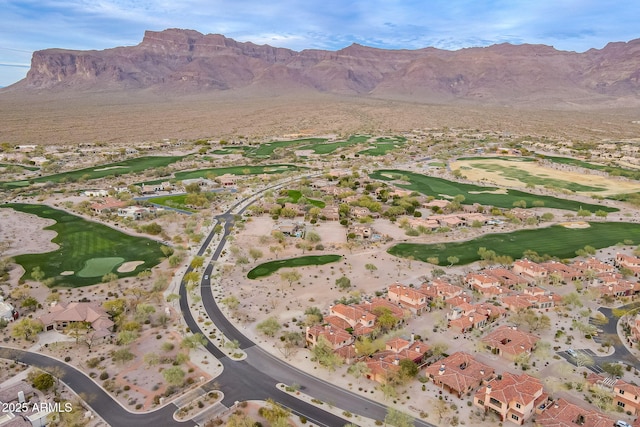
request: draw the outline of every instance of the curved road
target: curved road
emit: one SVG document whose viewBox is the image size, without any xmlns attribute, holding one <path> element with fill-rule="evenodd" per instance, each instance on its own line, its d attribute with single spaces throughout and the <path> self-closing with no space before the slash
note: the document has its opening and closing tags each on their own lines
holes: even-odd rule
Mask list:
<svg viewBox="0 0 640 427">
<path fill-rule="evenodd" d="M 336 386 L 306 373 L 286 363 L 263 350 L 239 331 L 221 312 L 212 294 L 209 279 L 202 279 L 200 288 L 202 301 L 208 316 L 222 333 L 230 340 L 237 340 L 248 357 L 243 361 L 232 361 L 209 341 L 206 348 L 224 365 L 224 371 L 216 379 L 225 395 L 223 404 L 230 406 L 236 401 L 272 398 L 321 425 L 333 427 L 343 425 L 349 422 L 296 398 L 289 394 L 276 389 L 276 383 L 299 384 L 305 393 L 324 402 L 335 404 L 341 409 L 366 417 L 383 420 L 387 411 L 386 406 Z M 232 212 L 242 206 L 235 214 L 241 214 L 250 204 L 248 200 L 260 193 L 278 186 L 279 184 L 264 189 L 257 193 L 238 202 L 225 213 L 216 217 L 219 222 L 224 220 L 224 230 L 221 239 L 212 256 L 212 260 L 217 260 L 221 254 L 234 223 L 234 216 Z M 202 332 L 192 316 L 188 305 L 186 288 L 183 283 L 180 288 L 180 305 L 184 319 L 192 332 Z M 215 235 L 211 232 L 199 250 L 198 255 L 203 255 Z M 213 265 L 209 264 L 204 270 L 203 277 L 212 277 Z M 419 426 L 434 426 L 416 418 L 415 424 Z"/>
<path fill-rule="evenodd" d="M 133 413 L 128 411 L 112 398 L 112 396 L 85 374 L 72 366 L 59 360 L 46 356 L 26 351 L 5 347 L 0 347 L 0 357 L 45 369 L 54 368 L 63 373 L 59 378 L 77 394 L 82 396 L 86 403 L 111 426 L 165 426 L 169 427 L 176 426 L 184 427 L 194 425 L 192 421 L 178 422 L 174 420 L 173 413 L 178 409 L 174 404 L 170 403 L 155 411 L 146 413 Z"/>
<path fill-rule="evenodd" d="M 342 426 L 349 422 L 324 410 L 319 406 L 310 404 L 278 389 L 277 383 L 300 384 L 305 393 L 329 404 L 335 404 L 341 409 L 366 417 L 383 420 L 386 415 L 386 406 L 343 389 L 308 374 L 284 362 L 261 349 L 245 336 L 222 314 L 213 297 L 209 280 L 203 279 L 201 283 L 201 294 L 207 314 L 227 338 L 238 341 L 248 357 L 243 361 L 232 361 L 208 339 L 205 348 L 220 361 L 224 368 L 222 374 L 202 387 L 206 390 L 212 390 L 217 384 L 224 394 L 223 404 L 230 408 L 236 401 L 273 399 L 289 408 L 296 414 L 305 416 L 315 425 L 330 427 Z M 87 375 L 70 365 L 52 357 L 26 351 L 0 346 L 0 357 L 43 368 L 56 367 L 62 374 L 59 378 L 77 394 L 83 396 L 85 402 L 111 426 L 194 426 L 194 421 L 177 422 L 173 418 L 173 414 L 177 408 L 172 402 L 152 412 L 140 413 L 129 412 Z M 225 222 L 223 235 L 213 254 L 213 260 L 218 259 L 233 226 L 234 216 L 232 212 L 240 206 L 245 204 L 237 213 L 242 213 L 255 195 L 283 184 L 276 184 L 238 202 L 225 213 L 216 218 Z M 186 288 L 183 281 L 180 287 L 180 306 L 185 322 L 192 332 L 201 332 L 188 306 Z M 197 253 L 202 256 L 216 234 L 212 230 Z M 435 427 L 416 418 L 415 426 Z M 210 263 L 205 270 L 205 275 L 211 276 L 214 267 Z"/>
</svg>

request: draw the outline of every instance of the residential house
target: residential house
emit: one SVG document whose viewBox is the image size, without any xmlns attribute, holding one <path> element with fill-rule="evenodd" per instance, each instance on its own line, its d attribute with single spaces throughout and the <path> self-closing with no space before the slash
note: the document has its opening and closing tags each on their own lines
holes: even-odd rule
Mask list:
<svg viewBox="0 0 640 427">
<path fill-rule="evenodd" d="M 16 320 L 19 316 L 18 312 L 13 305 L 9 303 L 4 301 L 4 297 L 0 296 L 0 319 L 7 321 L 11 321 Z"/>
<path fill-rule="evenodd" d="M 283 209 L 289 209 L 294 212 L 296 216 L 304 216 L 306 213 L 304 209 L 299 205 L 295 203 L 285 203 L 283 207 Z"/>
<path fill-rule="evenodd" d="M 549 275 L 557 275 L 561 277 L 563 283 L 570 283 L 583 277 L 580 271 L 569 266 L 563 263 L 553 260 L 542 263 L 541 266 L 547 270 Z"/>
<path fill-rule="evenodd" d="M 423 227 L 426 229 L 433 231 L 437 230 L 441 226 L 437 220 L 430 218 L 424 218 L 408 217 L 407 220 L 409 225 L 413 228 Z"/>
<path fill-rule="evenodd" d="M 614 264 L 619 268 L 627 268 L 633 272 L 634 276 L 638 277 L 640 273 L 640 258 L 638 257 L 628 255 L 619 253 L 617 253 L 615 259 Z"/>
<path fill-rule="evenodd" d="M 627 323 L 630 329 L 631 336 L 633 341 L 637 343 L 638 342 L 640 342 L 640 314 L 636 314 L 635 316 L 630 318 Z"/>
<path fill-rule="evenodd" d="M 339 207 L 335 205 L 328 205 L 323 208 L 322 208 L 320 212 L 320 216 L 327 220 L 334 221 L 336 221 L 340 219 L 339 212 Z"/>
<path fill-rule="evenodd" d="M 542 414 L 536 416 L 536 425 L 543 427 L 574 427 L 578 426 L 587 427 L 610 427 L 614 425 L 614 419 L 592 409 L 586 409 L 571 403 L 563 399 L 559 399 L 548 405 L 547 404 Z"/>
<path fill-rule="evenodd" d="M 611 391 L 613 399 L 613 404 L 618 407 L 621 411 L 629 413 L 635 416 L 640 412 L 640 387 L 636 385 L 628 383 L 625 381 L 616 377 L 606 377 L 593 373 L 586 378 L 588 383 Z"/>
<path fill-rule="evenodd" d="M 450 201 L 441 199 L 436 199 L 422 203 L 422 208 L 429 209 L 437 208 L 441 209 L 441 210 L 446 208 L 450 203 Z"/>
<path fill-rule="evenodd" d="M 276 224 L 273 231 L 278 231 L 282 233 L 286 236 L 295 237 L 302 237 L 305 229 L 303 223 L 291 221 L 283 221 Z"/>
<path fill-rule="evenodd" d="M 613 272 L 615 270 L 614 266 L 606 263 L 599 260 L 594 257 L 591 257 L 585 261 L 583 260 L 575 261 L 570 266 L 579 271 L 584 275 L 588 270 L 594 271 L 597 273 Z"/>
<path fill-rule="evenodd" d="M 83 191 L 82 195 L 89 197 L 107 197 L 108 195 L 108 190 L 100 189 L 96 190 L 87 190 Z"/>
<path fill-rule="evenodd" d="M 550 309 L 562 303 L 562 298 L 560 295 L 549 293 L 542 295 L 531 295 L 525 294 L 505 295 L 500 297 L 503 306 L 512 311 L 529 308 L 548 311 Z"/>
<path fill-rule="evenodd" d="M 487 323 L 488 318 L 486 315 L 482 315 L 474 312 L 468 315 L 462 315 L 461 317 L 453 319 L 448 321 L 448 327 L 457 332 L 464 333 L 468 332 L 475 329 L 481 329 L 485 327 Z"/>
<path fill-rule="evenodd" d="M 353 234 L 358 239 L 370 239 L 374 233 L 373 228 L 366 224 L 352 224 L 348 230 L 348 234 Z"/>
<path fill-rule="evenodd" d="M 482 271 L 475 273 L 470 273 L 465 276 L 464 281 L 470 288 L 480 287 L 481 288 L 495 287 L 500 286 L 500 282 L 498 278 L 492 275 L 487 274 Z"/>
<path fill-rule="evenodd" d="M 314 347 L 322 337 L 327 340 L 334 350 L 336 350 L 349 345 L 354 341 L 354 337 L 343 329 L 335 328 L 330 325 L 315 325 L 306 328 L 306 334 L 305 334 L 307 346 Z"/>
<path fill-rule="evenodd" d="M 480 341 L 493 353 L 505 357 L 512 360 L 524 353 L 531 353 L 540 339 L 538 336 L 519 330 L 514 326 L 501 325 L 483 337 Z"/>
<path fill-rule="evenodd" d="M 549 397 L 544 391 L 542 381 L 527 374 L 516 375 L 508 372 L 505 372 L 500 379 L 493 379 L 484 386 L 478 390 L 474 397 L 474 404 L 479 407 L 484 408 L 485 412 L 491 411 L 499 415 L 501 421 L 509 421 L 518 425 L 522 425 L 533 416 L 537 408 L 547 403 Z"/>
<path fill-rule="evenodd" d="M 37 319 L 44 325 L 44 330 L 63 330 L 73 323 L 77 322 L 85 324 L 92 329 L 86 334 L 93 339 L 108 337 L 112 334 L 114 323 L 110 318 L 108 314 L 98 303 L 88 302 L 74 302 L 67 304 L 59 303 L 51 305 L 48 312 Z"/>
<path fill-rule="evenodd" d="M 354 206 L 355 207 L 351 207 L 350 212 L 351 216 L 352 216 L 359 219 L 367 217 L 377 218 L 380 215 L 376 212 L 372 212 L 367 208 L 366 207 Z"/>
<path fill-rule="evenodd" d="M 611 283 L 598 286 L 597 289 L 601 296 L 610 296 L 615 298 L 634 295 L 636 293 L 640 290 L 640 284 L 632 282 L 625 280 L 618 280 L 618 281 Z"/>
<path fill-rule="evenodd" d="M 398 283 L 389 286 L 388 291 L 388 299 L 402 307 L 409 309 L 414 314 L 421 314 L 427 308 L 427 297 L 421 292 L 413 288 Z"/>
<path fill-rule="evenodd" d="M 507 310 L 501 306 L 490 303 L 484 302 L 485 303 L 475 304 L 474 307 L 476 313 L 487 316 L 487 322 L 494 322 L 501 318 L 506 317 L 507 313 Z"/>
<path fill-rule="evenodd" d="M 120 208 L 126 207 L 128 202 L 121 201 L 110 197 L 106 197 L 106 198 L 99 200 L 94 203 L 90 205 L 91 210 L 99 214 L 103 214 L 115 211 Z"/>
<path fill-rule="evenodd" d="M 387 300 L 383 298 L 376 297 L 372 298 L 370 302 L 364 301 L 355 306 L 372 313 L 376 313 L 377 310 L 388 310 L 394 318 L 396 318 L 398 323 L 403 323 L 405 319 L 411 315 L 409 310 Z"/>
<path fill-rule="evenodd" d="M 520 276 L 505 268 L 492 268 L 481 271 L 485 274 L 496 278 L 499 282 L 501 286 L 504 286 L 508 288 L 512 288 L 524 286 L 528 285 L 528 281 L 524 278 Z"/>
<path fill-rule="evenodd" d="M 427 367 L 425 372 L 434 383 L 437 386 L 459 397 L 476 389 L 493 377 L 494 373 L 493 368 L 475 360 L 471 354 L 461 352 L 457 352 Z"/>
<path fill-rule="evenodd" d="M 236 186 L 240 178 L 239 176 L 230 174 L 224 174 L 217 178 L 217 180 L 220 184 L 220 186 L 224 188 L 228 188 Z"/>
<path fill-rule="evenodd" d="M 460 295 L 464 292 L 463 288 L 451 284 L 441 279 L 436 279 L 428 283 L 423 283 L 419 289 L 419 291 L 426 296 L 429 301 L 449 299 Z"/>
<path fill-rule="evenodd" d="M 547 278 L 548 272 L 545 268 L 538 264 L 527 259 L 522 259 L 514 262 L 513 265 L 513 272 L 534 280 Z"/>
<path fill-rule="evenodd" d="M 384 383 L 390 375 L 392 375 L 400 369 L 399 364 L 399 358 L 395 358 L 391 361 L 382 357 L 378 358 L 370 358 L 365 360 L 368 370 L 366 377 L 367 379 L 375 381 L 379 383 Z"/>
<path fill-rule="evenodd" d="M 347 322 L 354 335 L 358 336 L 370 334 L 374 329 L 377 316 L 359 307 L 342 304 L 337 304 L 336 306 L 331 306 L 329 312 L 331 316 L 335 316 Z"/>
<path fill-rule="evenodd" d="M 137 220 L 143 219 L 148 216 L 155 215 L 158 210 L 154 207 L 132 206 L 128 206 L 130 207 L 118 208 L 117 215 L 122 217 L 131 218 Z"/>
<path fill-rule="evenodd" d="M 636 417 L 640 411 L 640 387 L 626 382 L 622 380 L 617 380 L 613 387 L 614 397 L 614 405 L 621 408 L 625 412 L 629 412 Z"/>
<path fill-rule="evenodd" d="M 424 343 L 418 341 L 414 341 L 412 336 L 411 340 L 406 340 L 402 338 L 395 338 L 388 341 L 385 345 L 385 350 L 377 352 L 370 357 L 366 362 L 370 372 L 367 374 L 367 378 L 379 382 L 384 382 L 388 375 L 397 371 L 401 360 L 410 360 L 416 364 L 420 364 L 428 350 L 428 346 Z"/>
</svg>

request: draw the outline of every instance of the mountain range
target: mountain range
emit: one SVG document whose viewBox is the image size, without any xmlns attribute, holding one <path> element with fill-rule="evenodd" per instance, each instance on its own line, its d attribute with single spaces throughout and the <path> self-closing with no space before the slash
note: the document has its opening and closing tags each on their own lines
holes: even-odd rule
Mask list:
<svg viewBox="0 0 640 427">
<path fill-rule="evenodd" d="M 545 45 L 522 45 L 502 44 L 449 51 L 429 47 L 416 50 L 386 50 L 354 44 L 338 51 L 308 49 L 300 51 L 236 41 L 219 34 L 202 34 L 194 30 L 168 29 L 160 32 L 147 31 L 140 45 L 95 51 L 80 51 L 61 49 L 48 49 L 35 52 L 26 79 L 0 91 L 93 92 L 143 90 L 174 95 L 194 93 L 229 91 L 247 94 L 270 94 L 314 92 L 426 103 L 460 103 L 507 105 L 534 105 L 582 108 L 592 106 L 634 107 L 640 105 L 640 39 L 610 43 L 601 49 L 591 49 L 583 53 L 560 51 Z"/>
</svg>

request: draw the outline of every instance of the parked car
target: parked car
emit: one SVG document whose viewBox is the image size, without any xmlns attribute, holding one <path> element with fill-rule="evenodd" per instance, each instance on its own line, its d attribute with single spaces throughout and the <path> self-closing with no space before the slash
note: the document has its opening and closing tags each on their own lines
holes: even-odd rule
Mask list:
<svg viewBox="0 0 640 427">
<path fill-rule="evenodd" d="M 619 420 L 613 425 L 616 427 L 631 427 L 631 425 L 625 421 Z"/>
<path fill-rule="evenodd" d="M 578 356 L 577 352 L 576 351 L 572 349 L 568 349 L 567 352 L 570 356 L 574 357 L 574 358 Z"/>
</svg>

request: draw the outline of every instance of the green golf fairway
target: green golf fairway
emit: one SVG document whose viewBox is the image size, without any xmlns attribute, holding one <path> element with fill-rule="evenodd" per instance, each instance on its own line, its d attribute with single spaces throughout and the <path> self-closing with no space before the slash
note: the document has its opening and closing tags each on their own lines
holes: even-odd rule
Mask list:
<svg viewBox="0 0 640 427">
<path fill-rule="evenodd" d="M 273 261 L 261 264 L 249 271 L 247 275 L 248 279 L 255 279 L 268 276 L 282 268 L 302 267 L 312 265 L 322 265 L 338 261 L 343 257 L 339 255 L 321 255 L 319 256 L 306 256 L 294 258 Z"/>
</svg>

